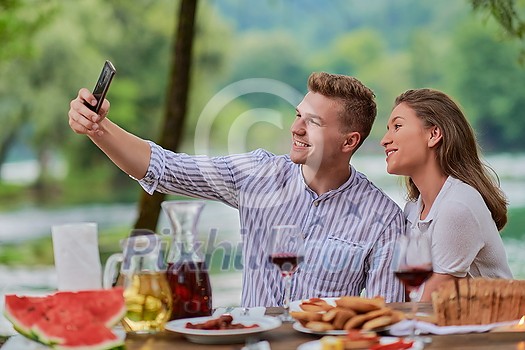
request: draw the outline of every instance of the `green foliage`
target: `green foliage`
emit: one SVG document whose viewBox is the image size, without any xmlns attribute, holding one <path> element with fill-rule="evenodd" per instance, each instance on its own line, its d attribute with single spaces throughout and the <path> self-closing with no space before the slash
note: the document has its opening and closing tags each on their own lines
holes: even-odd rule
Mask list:
<svg viewBox="0 0 525 350">
<path fill-rule="evenodd" d="M 525 32 L 525 23 L 518 12 L 517 8 L 517 4 L 515 0 L 470 0 L 474 9 L 474 10 L 490 14 L 502 27 L 510 36 L 522 39 Z"/>
<path fill-rule="evenodd" d="M 31 55 L 33 47 L 33 43 L 29 38 L 43 28 L 53 17 L 57 6 L 55 1 L 46 1 L 44 2 L 32 0 L 0 0 L 0 41 L 2 44 L 2 50 L 0 50 L 0 64 L 5 60 L 21 57 L 27 57 Z"/>
<path fill-rule="evenodd" d="M 454 95 L 465 108 L 468 116 L 473 122 L 483 148 L 489 152 L 504 151 L 523 151 L 522 136 L 525 131 L 525 119 L 520 117 L 525 109 L 525 102 L 521 94 L 522 83 L 525 79 L 525 67 L 521 66 L 514 58 L 519 50 L 517 43 L 501 42 L 494 31 L 489 28 L 483 28 L 477 22 L 468 22 L 461 26 L 460 32 L 454 39 L 454 55 L 450 55 L 449 83 Z"/>
<path fill-rule="evenodd" d="M 501 232 L 504 239 L 515 239 L 522 242 L 525 237 L 525 208 L 516 208 L 514 209 L 510 209 L 508 215 L 508 223 Z"/>
<path fill-rule="evenodd" d="M 0 200 L 0 211 L 8 210 L 12 210 L 27 203 L 27 199 L 30 195 L 30 193 L 26 186 L 22 185 L 10 184 L 6 184 L 0 183 L 0 198 L 5 198 L 4 200 Z"/>
<path fill-rule="evenodd" d="M 2 244 L 0 247 L 0 264 L 10 266 L 17 266 L 21 265 L 30 266 L 54 266 L 54 260 L 52 239 L 50 235 L 22 242 Z M 130 228 L 121 227 L 108 230 L 101 230 L 98 239 L 101 262 L 105 262 L 110 255 L 121 251 L 120 240 L 128 236 Z"/>
<path fill-rule="evenodd" d="M 471 3 L 474 10 L 483 14 L 487 17 L 487 21 L 490 18 L 494 19 L 501 27 L 508 38 L 521 41 L 521 48 L 519 52 L 519 61 L 522 65 L 525 64 L 525 43 L 524 39 L 525 31 L 525 21 L 523 17 L 525 8 L 525 3 L 520 0 L 470 0 Z"/>
<path fill-rule="evenodd" d="M 483 26 L 466 20 L 479 21 L 479 16 L 474 17 L 468 1 L 380 0 L 373 2 L 335 0 L 325 4 L 314 0 L 292 2 L 223 0 L 219 2 L 200 2 L 197 14 L 197 26 L 188 117 L 185 126 L 184 150 L 193 154 L 195 129 L 204 106 L 226 85 L 245 79 L 266 77 L 285 83 L 302 94 L 306 88 L 306 79 L 311 71 L 327 71 L 354 75 L 375 90 L 378 104 L 378 119 L 362 151 L 376 152 L 394 97 L 408 88 L 428 86 L 442 89 L 452 94 L 464 107 L 479 133 L 484 149 L 492 151 L 521 151 L 520 136 L 525 132 L 524 103 L 520 92 L 524 69 L 515 63 L 520 43 L 503 41 L 495 21 L 490 20 Z M 68 1 L 0 0 L 0 39 L 2 46 L 0 57 L 0 145 L 14 129 L 16 138 L 12 145 L 30 147 L 45 169 L 53 167 L 46 155 L 57 155 L 67 163 L 67 179 L 54 179 L 51 173 L 42 175 L 37 186 L 32 184 L 22 189 L 14 196 L 0 193 L 1 203 L 22 201 L 35 202 L 39 187 L 49 187 L 37 205 L 54 205 L 97 202 L 135 201 L 140 190 L 135 182 L 110 163 L 88 138 L 71 133 L 67 121 L 68 104 L 81 86 L 92 88 L 105 59 L 111 59 L 117 68 L 117 75 L 108 95 L 112 105 L 109 117 L 127 130 L 147 139 L 156 140 L 164 108 L 170 53 L 179 3 L 169 0 L 138 0 L 131 3 L 124 0 L 88 0 Z M 221 111 L 217 111 L 210 137 L 210 153 L 223 153 L 229 150 L 240 151 L 264 147 L 281 154 L 288 151 L 289 126 L 293 118 L 293 106 L 269 94 L 252 94 L 234 100 Z M 515 14 L 519 17 L 523 2 L 515 1 Z M 280 125 L 268 123 L 279 118 Z M 482 13 L 491 14 L 477 5 Z M 511 24 L 517 30 L 517 20 Z"/>
</svg>

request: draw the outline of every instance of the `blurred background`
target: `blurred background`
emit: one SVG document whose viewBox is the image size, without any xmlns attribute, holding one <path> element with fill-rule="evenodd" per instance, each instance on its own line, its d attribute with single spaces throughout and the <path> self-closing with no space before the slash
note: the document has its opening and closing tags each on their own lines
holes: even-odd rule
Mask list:
<svg viewBox="0 0 525 350">
<path fill-rule="evenodd" d="M 306 81 L 312 70 L 354 75 L 377 93 L 378 116 L 371 134 L 352 162 L 403 207 L 403 191 L 399 179 L 386 173 L 383 149 L 379 145 L 394 98 L 408 88 L 432 87 L 450 94 L 462 106 L 475 129 L 486 160 L 497 173 L 509 200 L 509 222 L 502 234 L 515 278 L 525 278 L 525 155 L 522 138 L 525 133 L 525 78 L 523 24 L 518 18 L 525 17 L 525 1 L 442 0 L 438 1 L 404 0 L 204 0 L 197 3 L 187 109 L 177 142 L 178 151 L 213 155 L 242 152 L 261 147 L 280 154 L 288 152 L 290 144 L 289 127 L 295 116 L 294 108 L 306 91 Z M 177 34 L 181 2 L 173 0 L 46 0 L 0 0 L 0 287 L 2 292 L 17 290 L 51 290 L 56 287 L 50 226 L 68 222 L 90 221 L 98 224 L 101 259 L 120 249 L 119 242 L 137 225 L 142 193 L 137 183 L 119 170 L 87 137 L 74 134 L 68 126 L 68 105 L 81 87 L 93 88 L 105 59 L 110 59 L 118 71 L 107 97 L 111 102 L 110 118 L 127 130 L 149 140 L 159 141 L 167 116 L 172 68 L 179 69 L 172 50 Z M 218 234 L 214 242 L 208 242 L 215 306 L 239 304 L 240 287 L 238 212 L 222 204 L 208 202 L 198 226 L 203 237 L 214 228 Z M 154 231 L 161 232 L 169 226 L 162 212 Z"/>
</svg>

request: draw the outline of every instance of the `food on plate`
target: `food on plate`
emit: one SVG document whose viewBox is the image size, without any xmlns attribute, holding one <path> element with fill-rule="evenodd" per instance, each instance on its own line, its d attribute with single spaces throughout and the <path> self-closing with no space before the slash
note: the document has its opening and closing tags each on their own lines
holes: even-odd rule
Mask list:
<svg viewBox="0 0 525 350">
<path fill-rule="evenodd" d="M 202 323 L 198 323 L 194 324 L 190 322 L 186 323 L 185 327 L 189 329 L 208 330 L 222 330 L 241 329 L 245 329 L 256 328 L 260 326 L 257 324 L 246 325 L 239 323 L 233 323 L 233 317 L 230 315 L 221 315 L 220 317 L 208 320 Z"/>
<path fill-rule="evenodd" d="M 331 323 L 319 321 L 311 321 L 307 323 L 306 323 L 305 327 L 318 332 L 323 332 L 333 330 L 335 330 L 335 328 Z"/>
<path fill-rule="evenodd" d="M 441 326 L 455 325 L 486 324 L 520 319 L 525 313 L 525 280 L 488 279 L 482 278 L 467 279 L 452 280 L 442 284 L 432 295 L 432 302 L 437 324 Z"/>
<path fill-rule="evenodd" d="M 124 349 L 124 339 L 119 337 L 111 331 L 112 327 L 122 319 L 126 312 L 125 302 L 123 296 L 123 288 L 118 287 L 112 289 L 71 292 L 60 292 L 44 297 L 38 297 L 11 295 L 5 295 L 5 316 L 12 322 L 15 329 L 24 336 L 46 345 L 51 346 L 55 349 L 84 349 L 89 350 Z"/>
<path fill-rule="evenodd" d="M 330 336 L 326 336 L 320 339 L 321 349 L 322 350 L 344 350 L 344 344 L 343 339 L 342 337 Z"/>
<path fill-rule="evenodd" d="M 384 307 L 384 308 L 379 309 L 368 312 L 358 315 L 354 317 L 345 324 L 345 329 L 353 329 L 360 328 L 367 322 L 376 318 L 377 318 L 392 314 L 392 309 Z"/>
<path fill-rule="evenodd" d="M 398 350 L 411 349 L 413 344 L 413 341 L 409 341 L 402 339 L 400 339 L 396 341 L 391 343 L 385 344 L 376 344 L 369 348 L 371 350 Z"/>
<path fill-rule="evenodd" d="M 316 312 L 327 311 L 333 308 L 335 306 L 330 305 L 326 300 L 319 298 L 311 298 L 305 301 L 304 301 L 300 304 L 300 308 L 305 311 L 312 312 Z"/>
<path fill-rule="evenodd" d="M 378 329 L 389 325 L 392 324 L 392 316 L 388 315 L 383 315 L 385 316 L 381 316 L 371 319 L 363 324 L 361 328 L 363 330 L 369 330 Z"/>
<path fill-rule="evenodd" d="M 335 314 L 335 315 L 332 320 L 331 318 L 332 324 L 333 324 L 335 329 L 343 329 L 345 325 L 349 320 L 355 316 L 356 316 L 356 312 L 350 309 L 343 309 L 339 308 Z M 323 316 L 323 320 L 326 321 L 324 318 Z"/>
<path fill-rule="evenodd" d="M 350 318 L 356 315 L 356 312 L 351 309 L 348 309 L 340 307 L 336 307 L 323 314 L 322 316 L 322 320 L 326 322 L 331 321 L 343 314 L 347 316 Z"/>
<path fill-rule="evenodd" d="M 343 296 L 335 301 L 337 306 L 341 306 L 342 307 L 351 309 L 359 313 L 364 313 L 383 308 L 386 306 L 385 303 L 384 298 L 380 297 L 369 298 L 365 298 L 354 296 Z"/>
<path fill-rule="evenodd" d="M 309 322 L 312 321 L 322 321 L 323 317 L 322 313 L 315 312 L 299 311 L 290 311 L 290 315 L 304 326 Z"/>
<path fill-rule="evenodd" d="M 383 298 L 379 297 L 371 298 L 365 298 L 345 296 L 335 300 L 336 306 L 329 305 L 324 299 L 314 298 L 304 301 L 298 306 L 304 311 L 294 311 L 290 312 L 291 316 L 295 318 L 302 326 L 315 331 L 320 332 L 332 330 L 350 330 L 355 329 L 372 330 L 380 328 L 396 323 L 405 318 L 404 313 L 387 307 Z M 312 309 L 312 304 L 318 307 Z M 305 311 L 313 309 L 317 311 Z M 325 303 L 320 303 L 321 299 Z"/>
<path fill-rule="evenodd" d="M 348 332 L 348 334 L 344 336 L 326 336 L 320 339 L 321 346 L 321 350 L 363 349 L 368 349 L 373 346 L 379 343 L 379 338 L 375 332 L 362 332 L 357 330 L 353 330 Z"/>
</svg>

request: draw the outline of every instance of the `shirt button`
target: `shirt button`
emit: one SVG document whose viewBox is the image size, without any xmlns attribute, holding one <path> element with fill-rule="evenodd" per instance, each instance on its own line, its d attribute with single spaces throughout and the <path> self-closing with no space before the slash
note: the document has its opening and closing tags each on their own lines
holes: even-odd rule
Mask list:
<svg viewBox="0 0 525 350">
<path fill-rule="evenodd" d="M 312 204 L 314 204 L 314 206 L 318 207 L 319 203 L 320 202 L 316 201 Z"/>
</svg>

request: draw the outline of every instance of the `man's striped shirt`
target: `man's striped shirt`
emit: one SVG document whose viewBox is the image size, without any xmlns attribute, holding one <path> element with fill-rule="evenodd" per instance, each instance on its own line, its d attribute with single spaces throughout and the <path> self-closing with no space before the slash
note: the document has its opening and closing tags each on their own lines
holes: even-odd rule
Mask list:
<svg viewBox="0 0 525 350">
<path fill-rule="evenodd" d="M 304 234 L 306 246 L 305 259 L 293 276 L 291 300 L 315 297 L 335 297 L 345 295 L 359 295 L 363 292 L 368 297 L 380 295 L 388 302 L 403 301 L 404 289 L 390 269 L 394 245 L 397 237 L 406 231 L 402 210 L 385 194 L 351 166 L 351 176 L 342 186 L 319 196 L 305 184 L 300 165 L 293 163 L 287 155 L 275 155 L 260 149 L 248 153 L 218 157 L 194 156 L 168 151 L 151 142 L 151 158 L 149 168 L 145 177 L 138 182 L 148 193 L 159 192 L 220 201 L 239 210 L 242 242 L 243 266 L 242 306 L 281 306 L 284 295 L 284 282 L 277 267 L 270 262 L 267 248 L 270 229 L 275 225 L 298 225 Z"/>
</svg>

